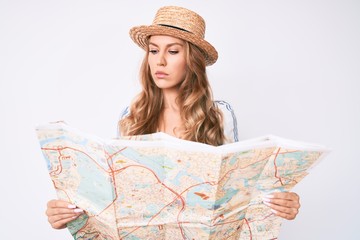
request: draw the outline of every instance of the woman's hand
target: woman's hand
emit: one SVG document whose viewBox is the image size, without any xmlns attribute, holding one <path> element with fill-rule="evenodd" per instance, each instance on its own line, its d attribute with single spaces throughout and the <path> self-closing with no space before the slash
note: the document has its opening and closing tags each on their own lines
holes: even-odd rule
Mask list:
<svg viewBox="0 0 360 240">
<path fill-rule="evenodd" d="M 48 216 L 48 221 L 54 229 L 62 229 L 66 227 L 66 224 L 75 219 L 83 213 L 83 210 L 78 208 L 74 205 L 68 202 L 61 200 L 50 200 L 47 205 L 46 215 Z"/>
<path fill-rule="evenodd" d="M 300 199 L 298 195 L 296 193 L 292 192 L 276 192 L 278 193 L 273 193 L 270 195 L 265 196 L 263 199 L 264 204 L 270 207 L 272 212 L 276 215 L 286 219 L 289 220 L 294 220 L 297 215 L 299 211 L 300 205 Z"/>
</svg>

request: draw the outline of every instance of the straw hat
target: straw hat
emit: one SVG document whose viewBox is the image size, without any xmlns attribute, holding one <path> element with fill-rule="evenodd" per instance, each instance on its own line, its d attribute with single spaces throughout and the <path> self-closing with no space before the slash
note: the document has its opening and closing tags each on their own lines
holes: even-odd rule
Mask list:
<svg viewBox="0 0 360 240">
<path fill-rule="evenodd" d="M 169 35 L 192 43 L 201 49 L 205 58 L 205 62 L 207 66 L 214 64 L 218 58 L 218 54 L 215 48 L 211 44 L 204 40 L 205 34 L 205 21 L 200 15 L 190 10 L 181 7 L 171 6 L 167 6 L 159 9 L 152 24 L 148 26 L 137 26 L 130 29 L 130 35 L 133 41 L 139 46 L 144 49 L 146 49 L 148 42 L 148 38 L 153 35 Z"/>
</svg>

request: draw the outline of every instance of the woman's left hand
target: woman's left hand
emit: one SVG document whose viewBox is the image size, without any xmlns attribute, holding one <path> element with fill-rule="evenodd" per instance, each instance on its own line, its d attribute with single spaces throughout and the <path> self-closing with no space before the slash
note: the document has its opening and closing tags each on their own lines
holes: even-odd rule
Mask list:
<svg viewBox="0 0 360 240">
<path fill-rule="evenodd" d="M 263 199 L 264 204 L 270 207 L 272 211 L 275 215 L 279 216 L 288 220 L 294 220 L 297 215 L 299 211 L 300 205 L 300 199 L 298 195 L 296 193 L 292 192 L 276 192 L 278 193 L 273 193 L 270 195 L 265 196 Z"/>
</svg>

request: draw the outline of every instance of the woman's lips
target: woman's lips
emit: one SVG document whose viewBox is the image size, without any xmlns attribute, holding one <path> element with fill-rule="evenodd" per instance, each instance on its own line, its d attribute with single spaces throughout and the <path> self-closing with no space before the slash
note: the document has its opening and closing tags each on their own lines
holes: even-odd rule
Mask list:
<svg viewBox="0 0 360 240">
<path fill-rule="evenodd" d="M 168 77 L 168 74 L 164 72 L 159 71 L 158 70 L 155 74 L 157 78 L 161 79 L 166 77 L 167 75 Z"/>
</svg>

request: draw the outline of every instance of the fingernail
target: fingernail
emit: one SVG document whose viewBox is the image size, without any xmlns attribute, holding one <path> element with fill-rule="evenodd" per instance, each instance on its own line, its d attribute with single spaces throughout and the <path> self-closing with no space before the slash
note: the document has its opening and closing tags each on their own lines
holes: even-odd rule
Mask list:
<svg viewBox="0 0 360 240">
<path fill-rule="evenodd" d="M 78 208 L 73 210 L 75 211 L 73 212 L 78 213 L 83 212 L 85 210 L 81 209 Z"/>
<path fill-rule="evenodd" d="M 267 198 L 263 198 L 263 202 L 271 202 L 271 200 Z"/>
<path fill-rule="evenodd" d="M 268 206 L 271 206 L 269 202 L 265 202 L 265 200 L 263 203 Z"/>
<path fill-rule="evenodd" d="M 273 209 L 270 209 L 271 212 L 275 214 L 277 214 L 277 211 Z"/>
<path fill-rule="evenodd" d="M 272 195 L 266 195 L 265 198 L 274 198 L 274 196 Z"/>
<path fill-rule="evenodd" d="M 76 207 L 76 205 L 71 204 L 67 206 L 69 207 L 67 208 L 71 209 L 75 209 Z"/>
</svg>

